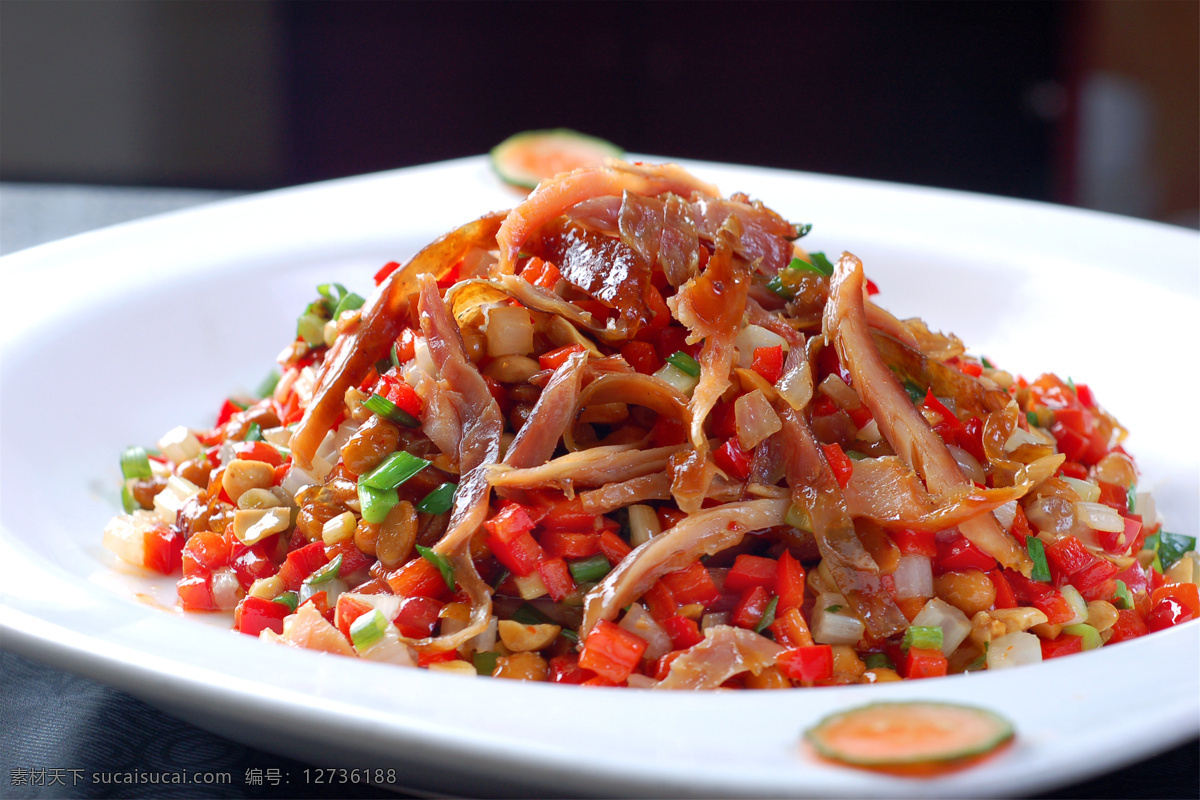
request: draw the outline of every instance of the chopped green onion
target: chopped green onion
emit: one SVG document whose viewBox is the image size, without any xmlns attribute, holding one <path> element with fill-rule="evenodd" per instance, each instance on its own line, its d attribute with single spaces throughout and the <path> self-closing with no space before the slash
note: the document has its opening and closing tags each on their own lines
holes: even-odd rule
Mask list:
<svg viewBox="0 0 1200 800">
<path fill-rule="evenodd" d="M 256 422 L 252 422 L 248 425 L 242 441 L 249 442 L 261 441 L 262 437 L 261 426 Z"/>
<path fill-rule="evenodd" d="M 313 585 L 317 585 L 326 583 L 338 577 L 343 557 L 340 553 L 334 559 L 322 567 L 312 573 L 304 582 Z"/>
<path fill-rule="evenodd" d="M 133 496 L 129 483 L 127 482 L 122 485 L 121 492 L 121 498 L 123 510 L 128 514 L 132 514 L 136 509 L 140 507 Z"/>
<path fill-rule="evenodd" d="M 296 591 L 285 591 L 272 600 L 288 607 L 290 611 L 294 613 L 297 609 L 299 604 L 299 597 Z"/>
<path fill-rule="evenodd" d="M 502 568 L 498 574 L 493 580 L 491 584 L 493 589 L 497 589 L 502 584 L 511 576 L 511 571 L 506 568 Z"/>
<path fill-rule="evenodd" d="M 389 400 L 377 394 L 372 394 L 363 404 L 365 408 L 380 417 L 409 428 L 415 428 L 420 427 L 420 421 L 397 406 Z"/>
<path fill-rule="evenodd" d="M 437 567 L 450 591 L 455 591 L 456 587 L 454 576 L 454 569 L 452 564 L 443 556 L 435 551 L 431 548 L 416 544 L 416 549 L 422 557 Z"/>
<path fill-rule="evenodd" d="M 551 622 L 550 618 L 528 603 L 524 603 L 513 612 L 509 618 L 523 625 L 536 625 L 545 624 Z"/>
<path fill-rule="evenodd" d="M 777 295 L 785 299 L 792 299 L 794 295 L 793 291 L 784 283 L 780 275 L 775 275 L 769 279 L 766 285 L 768 289 Z"/>
<path fill-rule="evenodd" d="M 981 357 L 981 362 L 983 367 L 989 369 L 994 369 L 994 365 L 985 357 Z"/>
<path fill-rule="evenodd" d="M 1033 562 L 1033 569 L 1029 577 L 1034 581 L 1047 582 L 1051 579 L 1051 576 L 1045 554 L 1044 545 L 1039 539 L 1034 536 L 1028 536 L 1026 542 L 1027 550 L 1030 557 Z"/>
<path fill-rule="evenodd" d="M 776 611 L 779 597 L 775 595 L 770 601 L 766 607 L 760 620 L 754 628 L 755 633 L 761 633 L 774 622 L 776 615 Z"/>
<path fill-rule="evenodd" d="M 332 317 L 335 320 L 339 318 L 342 313 L 346 311 L 359 309 L 364 305 L 365 299 L 356 293 L 350 292 L 341 298 L 334 309 Z"/>
<path fill-rule="evenodd" d="M 378 643 L 383 637 L 387 629 L 388 621 L 378 609 L 374 609 L 370 612 L 361 615 L 350 625 L 350 637 L 355 648 L 360 652 Z"/>
<path fill-rule="evenodd" d="M 854 461 L 859 461 L 869 458 L 866 454 L 856 450 L 845 450 L 845 455 L 849 458 Z"/>
<path fill-rule="evenodd" d="M 986 667 L 986 648 L 987 644 L 985 641 L 985 652 L 973 661 L 968 666 L 964 668 L 964 672 L 972 672 L 981 670 Z"/>
<path fill-rule="evenodd" d="M 227 402 L 236 407 L 240 410 L 245 411 L 249 406 L 249 404 L 240 401 L 233 398 L 227 398 Z"/>
<path fill-rule="evenodd" d="M 579 639 L 579 635 L 576 630 L 568 628 L 562 628 L 560 635 L 572 643 L 578 643 Z"/>
<path fill-rule="evenodd" d="M 1154 533 L 1156 534 L 1147 535 L 1144 540 L 1142 547 L 1142 550 L 1149 550 L 1157 553 L 1159 545 L 1159 533 Z"/>
<path fill-rule="evenodd" d="M 833 276 L 834 266 L 825 255 L 823 252 L 813 252 L 809 254 L 812 265 L 818 269 L 823 274 L 827 277 Z"/>
<path fill-rule="evenodd" d="M 427 494 L 416 507 L 417 512 L 432 514 L 443 514 L 450 510 L 453 505 L 454 495 L 458 487 L 455 483 L 448 482 L 442 484 Z"/>
<path fill-rule="evenodd" d="M 1084 623 L 1080 623 L 1067 626 L 1063 628 L 1063 633 L 1076 636 L 1080 636 L 1082 640 L 1082 648 L 1084 651 L 1096 649 L 1103 646 L 1103 641 L 1098 631 L 1091 625 Z"/>
<path fill-rule="evenodd" d="M 1127 511 L 1132 513 L 1136 506 L 1136 485 L 1131 485 L 1127 490 L 1126 498 L 1127 504 Z"/>
<path fill-rule="evenodd" d="M 357 488 L 358 496 L 360 503 L 362 519 L 369 523 L 380 524 L 399 501 L 397 494 L 394 489 L 381 490 L 370 487 L 360 481 Z"/>
<path fill-rule="evenodd" d="M 303 339 L 305 343 L 311 346 L 320 346 L 324 344 L 324 327 L 326 320 L 315 314 L 306 312 L 297 319 L 297 336 Z"/>
<path fill-rule="evenodd" d="M 472 658 L 474 666 L 478 674 L 482 676 L 491 676 L 496 668 L 499 653 L 491 651 L 480 651 L 473 654 Z"/>
<path fill-rule="evenodd" d="M 1130 609 L 1134 607 L 1133 599 L 1130 591 L 1123 580 L 1117 579 L 1114 594 L 1114 605 L 1120 609 Z"/>
<path fill-rule="evenodd" d="M 347 289 L 339 283 L 325 283 L 317 286 L 317 290 L 320 295 L 325 298 L 337 302 L 347 294 Z M 334 295 L 334 290 L 336 290 L 336 298 Z"/>
<path fill-rule="evenodd" d="M 904 380 L 904 388 L 909 397 L 911 402 L 915 405 L 923 401 L 927 393 L 918 385 L 910 379 Z"/>
<path fill-rule="evenodd" d="M 810 514 L 802 505 L 794 504 L 790 506 L 784 521 L 786 525 L 809 532 L 813 532 L 813 527 Z"/>
<path fill-rule="evenodd" d="M 902 649 L 906 651 L 911 648 L 941 650 L 943 643 L 943 631 L 941 627 L 931 626 L 910 626 L 905 632 L 901 645 Z"/>
<path fill-rule="evenodd" d="M 1068 379 L 1067 384 L 1070 389 L 1073 393 L 1077 394 L 1077 390 L 1076 386 L 1073 381 L 1073 378 L 1069 376 Z"/>
<path fill-rule="evenodd" d="M 801 238 L 809 234 L 814 226 L 810 223 L 797 226 L 797 230 L 798 232 L 796 238 Z"/>
<path fill-rule="evenodd" d="M 388 490 L 395 489 L 430 465 L 430 462 L 404 451 L 397 451 L 389 456 L 369 474 L 360 479 L 360 485 L 365 485 L 373 489 L 382 490 Z"/>
<path fill-rule="evenodd" d="M 146 450 L 142 447 L 135 446 L 125 449 L 120 458 L 120 466 L 123 477 L 127 480 L 144 480 L 152 478 L 153 474 Z"/>
<path fill-rule="evenodd" d="M 666 361 L 685 373 L 693 377 L 699 377 L 701 373 L 701 368 L 698 362 L 692 357 L 683 351 L 677 351 L 665 359 Z"/>
<path fill-rule="evenodd" d="M 836 604 L 825 607 L 825 612 L 830 613 L 837 613 L 845 607 L 839 604 Z"/>
<path fill-rule="evenodd" d="M 1032 427 L 1039 427 L 1039 418 L 1036 412 L 1032 411 L 1026 411 L 1026 417 L 1028 424 Z"/>
<path fill-rule="evenodd" d="M 398 369 L 401 365 L 398 350 L 398 342 L 393 342 L 390 352 L 390 358 L 392 366 Z"/>
<path fill-rule="evenodd" d="M 568 562 L 568 568 L 573 578 L 577 583 L 598 581 L 611 571 L 611 566 L 607 558 L 602 554 L 597 554 L 585 559 L 580 559 Z"/>
<path fill-rule="evenodd" d="M 1164 571 L 1171 568 L 1184 554 L 1196 548 L 1196 538 L 1180 534 L 1161 531 L 1159 535 L 1158 555 Z"/>
<path fill-rule="evenodd" d="M 255 391 L 256 396 L 263 398 L 269 397 L 273 394 L 281 376 L 277 371 L 271 370 L 264 378 Z"/>
<path fill-rule="evenodd" d="M 865 656 L 864 661 L 865 666 L 869 669 L 878 669 L 883 668 L 894 669 L 895 666 L 887 655 L 883 653 L 870 653 Z"/>
</svg>

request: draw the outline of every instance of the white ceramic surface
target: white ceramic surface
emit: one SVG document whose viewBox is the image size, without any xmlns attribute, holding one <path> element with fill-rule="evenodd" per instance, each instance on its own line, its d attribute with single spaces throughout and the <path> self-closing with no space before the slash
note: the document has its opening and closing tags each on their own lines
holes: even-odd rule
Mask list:
<svg viewBox="0 0 1200 800">
<path fill-rule="evenodd" d="M 0 367 L 0 562 L 5 566 L 0 611 L 5 647 L 112 684 L 234 739 L 324 765 L 398 768 L 401 785 L 416 790 L 500 795 L 999 796 L 1033 792 L 1122 766 L 1194 736 L 1200 726 L 1200 622 L 1116 646 L 1031 667 L 929 681 L 783 692 L 684 694 L 579 688 L 456 678 L 269 646 L 224 629 L 224 621 L 170 611 L 170 583 L 120 569 L 100 546 L 100 531 L 117 505 L 118 453 L 130 443 L 150 443 L 175 423 L 208 426 L 226 393 L 256 386 L 291 333 L 295 317 L 318 283 L 335 280 L 365 294 L 379 265 L 407 257 L 440 233 L 519 198 L 496 182 L 484 159 L 474 158 L 238 199 L 98 231 L 24 251 L 0 260 L 7 295 Z M 877 300 L 901 316 L 920 316 L 1005 368 L 1030 376 L 1049 369 L 1084 383 L 1134 432 L 1128 441 L 1172 531 L 1197 534 L 1200 434 L 1190 420 L 1200 382 L 1192 362 L 1200 331 L 1200 236 L 1182 229 L 1033 203 L 777 171 L 699 163 L 687 165 L 728 192 L 745 190 L 796 222 L 813 222 L 808 248 L 857 253 L 883 292 Z M 978 767 L 928 782 L 886 777 L 820 763 L 801 745 L 802 731 L 829 712 L 872 701 L 916 698 L 965 702 L 992 708 L 1015 721 L 1016 745 Z"/>
</svg>

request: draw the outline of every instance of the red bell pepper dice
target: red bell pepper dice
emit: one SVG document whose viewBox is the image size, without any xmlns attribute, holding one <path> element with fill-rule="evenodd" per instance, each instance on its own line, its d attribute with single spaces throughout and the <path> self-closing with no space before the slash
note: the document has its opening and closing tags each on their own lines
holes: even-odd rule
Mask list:
<svg viewBox="0 0 1200 800">
<path fill-rule="evenodd" d="M 578 666 L 578 656 L 572 653 L 552 657 L 549 661 L 550 677 L 550 682 L 579 685 L 594 676 L 592 672 Z"/>
<path fill-rule="evenodd" d="M 732 613 L 731 619 L 734 624 L 742 628 L 751 629 L 755 628 L 761 620 L 768 604 L 770 595 L 763 586 L 754 586 L 742 593 L 742 594 Z"/>
<path fill-rule="evenodd" d="M 901 664 L 901 670 L 904 677 L 910 679 L 915 679 L 946 676 L 948 668 L 948 660 L 941 650 L 910 647 Z"/>
<path fill-rule="evenodd" d="M 586 558 L 600 552 L 600 535 L 595 533 L 588 533 L 552 530 L 543 530 L 539 535 L 539 542 L 549 556 L 575 559 Z"/>
<path fill-rule="evenodd" d="M 295 591 L 299 589 L 304 580 L 316 570 L 328 563 L 324 543 L 320 541 L 315 541 L 289 553 L 284 563 L 277 574 L 288 590 Z"/>
<path fill-rule="evenodd" d="M 348 641 L 351 641 L 350 628 L 356 619 L 364 614 L 372 612 L 374 607 L 368 602 L 343 594 L 338 597 L 335 607 L 335 624 Z"/>
<path fill-rule="evenodd" d="M 403 596 L 419 596 L 434 599 L 440 599 L 448 593 L 448 587 L 438 567 L 426 559 L 418 557 L 408 562 L 387 575 L 385 580 L 395 594 Z"/>
<path fill-rule="evenodd" d="M 542 369 L 551 370 L 555 370 L 568 360 L 568 358 L 575 353 L 581 353 L 587 350 L 581 344 L 572 344 L 549 351 L 539 356 L 538 361 Z"/>
<path fill-rule="evenodd" d="M 146 532 L 143 537 L 144 559 L 144 566 L 166 575 L 171 575 L 181 568 L 184 543 L 183 536 L 172 526 L 160 524 Z"/>
<path fill-rule="evenodd" d="M 720 595 L 708 571 L 698 560 L 686 567 L 664 575 L 660 580 L 671 592 L 676 602 L 682 605 L 697 603 L 707 606 L 719 599 Z"/>
<path fill-rule="evenodd" d="M 697 621 L 677 615 L 666 620 L 661 624 L 671 638 L 674 650 L 686 649 L 702 642 L 704 638 Z"/>
<path fill-rule="evenodd" d="M 804 600 L 806 573 L 800 562 L 791 556 L 790 552 L 785 550 L 778 560 L 776 567 L 776 576 L 775 591 L 779 599 L 776 608 L 777 616 L 790 608 L 800 608 Z"/>
<path fill-rule="evenodd" d="M 1053 658 L 1080 652 L 1082 651 L 1082 636 L 1063 634 L 1053 640 L 1040 639 L 1043 661 Z"/>
<path fill-rule="evenodd" d="M 592 630 L 585 641 L 579 660 L 579 667 L 591 670 L 601 677 L 618 684 L 624 682 L 639 663 L 648 643 L 637 635 L 606 620 L 601 620 Z"/>
<path fill-rule="evenodd" d="M 831 679 L 833 672 L 832 646 L 825 644 L 815 644 L 787 650 L 777 656 L 776 662 L 785 675 L 794 680 L 813 682 Z"/>
<path fill-rule="evenodd" d="M 278 634 L 283 632 L 283 620 L 290 612 L 290 608 L 284 604 L 256 597 L 248 596 L 241 601 L 235 612 L 235 629 L 245 634 L 257 637 L 262 630 L 269 629 Z"/>
<path fill-rule="evenodd" d="M 182 608 L 187 611 L 216 610 L 216 605 L 212 597 L 211 584 L 211 575 L 207 570 L 186 575 L 177 582 L 177 593 L 180 599 Z"/>
<path fill-rule="evenodd" d="M 1149 632 L 1147 625 L 1136 609 L 1118 609 L 1118 619 L 1111 629 L 1112 633 L 1105 646 L 1145 635 Z"/>
<path fill-rule="evenodd" d="M 443 604 L 431 598 L 416 596 L 402 598 L 396 617 L 392 620 L 399 632 L 403 636 L 416 639 L 430 636 L 436 627 Z"/>
<path fill-rule="evenodd" d="M 733 437 L 729 439 L 713 453 L 713 458 L 716 465 L 729 475 L 738 480 L 746 480 L 749 476 L 752 453 L 749 453 L 742 448 L 737 438 Z"/>
<path fill-rule="evenodd" d="M 888 531 L 891 538 L 903 555 L 920 555 L 934 558 L 938 552 L 936 532 L 932 531 L 917 531 L 905 529 Z"/>
<path fill-rule="evenodd" d="M 987 572 L 997 568 L 997 563 L 994 558 L 985 553 L 960 534 L 949 540 L 937 542 L 938 554 L 934 562 L 935 573 L 976 569 Z"/>
<path fill-rule="evenodd" d="M 781 345 L 766 347 L 759 347 L 754 349 L 751 368 L 772 385 L 778 381 L 782 373 L 784 364 L 784 357 Z"/>
<path fill-rule="evenodd" d="M 552 600 L 558 603 L 575 591 L 576 586 L 565 560 L 561 557 L 544 558 L 536 568 Z"/>
<path fill-rule="evenodd" d="M 844 490 L 848 484 L 853 474 L 853 463 L 837 443 L 821 445 L 821 448 L 839 486 Z"/>
<path fill-rule="evenodd" d="M 743 592 L 753 587 L 758 586 L 773 590 L 777 581 L 778 563 L 773 559 L 745 554 L 741 554 L 736 557 L 734 565 L 727 574 L 725 584 L 726 591 Z"/>
</svg>

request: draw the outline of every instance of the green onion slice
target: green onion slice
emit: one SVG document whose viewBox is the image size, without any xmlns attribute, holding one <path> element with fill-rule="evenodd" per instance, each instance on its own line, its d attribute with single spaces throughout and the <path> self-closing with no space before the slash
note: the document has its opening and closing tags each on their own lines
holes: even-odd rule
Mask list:
<svg viewBox="0 0 1200 800">
<path fill-rule="evenodd" d="M 1114 605 L 1120 609 L 1130 609 L 1134 607 L 1134 602 L 1130 591 L 1123 580 L 1117 579 L 1114 594 Z"/>
<path fill-rule="evenodd" d="M 600 581 L 612 568 L 607 558 L 602 554 L 597 554 L 587 558 L 568 562 L 568 568 L 574 580 L 578 583 Z"/>
<path fill-rule="evenodd" d="M 904 383 L 904 388 L 909 397 L 911 402 L 915 405 L 921 403 L 926 396 L 926 392 L 921 387 L 907 378 Z"/>
<path fill-rule="evenodd" d="M 864 661 L 865 666 L 869 669 L 878 669 L 882 668 L 895 669 L 894 665 L 885 653 L 870 653 L 865 656 Z"/>
<path fill-rule="evenodd" d="M 576 630 L 564 627 L 559 634 L 572 643 L 578 643 L 580 638 L 578 633 Z"/>
<path fill-rule="evenodd" d="M 943 633 L 942 628 L 934 626 L 910 626 L 905 632 L 902 642 L 902 649 L 907 650 L 911 648 L 941 650 L 943 643 Z"/>
<path fill-rule="evenodd" d="M 363 404 L 368 410 L 380 417 L 409 428 L 415 428 L 420 427 L 420 421 L 397 406 L 389 400 L 377 394 L 372 394 Z"/>
<path fill-rule="evenodd" d="M 1103 641 L 1098 631 L 1091 625 L 1084 623 L 1080 623 L 1067 626 L 1063 628 L 1063 633 L 1070 635 L 1080 636 L 1082 640 L 1082 649 L 1086 651 L 1099 648 L 1103 645 Z"/>
<path fill-rule="evenodd" d="M 1127 506 L 1127 511 L 1132 512 L 1136 507 L 1136 485 L 1131 485 L 1127 490 L 1126 496 Z"/>
<path fill-rule="evenodd" d="M 701 368 L 698 362 L 692 357 L 683 351 L 676 351 L 675 353 L 667 357 L 666 361 L 685 373 L 693 377 L 699 377 L 701 372 Z"/>
<path fill-rule="evenodd" d="M 255 391 L 256 395 L 260 398 L 265 398 L 272 395 L 281 377 L 278 371 L 271 370 L 264 378 Z"/>
<path fill-rule="evenodd" d="M 153 474 L 146 450 L 142 447 L 135 446 L 125 449 L 120 458 L 120 466 L 123 477 L 127 480 L 146 480 L 152 478 Z"/>
<path fill-rule="evenodd" d="M 448 482 L 440 485 L 425 496 L 415 508 L 419 513 L 439 514 L 447 513 L 452 507 L 455 493 L 458 487 L 455 483 Z"/>
<path fill-rule="evenodd" d="M 985 357 L 981 357 L 981 362 L 983 367 L 987 369 L 994 369 L 994 365 Z"/>
<path fill-rule="evenodd" d="M 1033 562 L 1033 569 L 1029 577 L 1034 581 L 1047 582 L 1051 580 L 1051 576 L 1045 554 L 1044 546 L 1040 539 L 1033 536 L 1029 536 L 1026 541 L 1027 550 L 1030 557 Z"/>
<path fill-rule="evenodd" d="M 305 343 L 311 346 L 320 346 L 324 344 L 324 327 L 326 320 L 311 312 L 306 312 L 297 318 L 297 336 L 303 339 Z"/>
<path fill-rule="evenodd" d="M 356 293 L 350 292 L 340 299 L 333 312 L 333 319 L 338 319 L 343 312 L 361 308 L 365 304 L 365 299 Z"/>
<path fill-rule="evenodd" d="M 360 481 L 357 488 L 360 503 L 362 519 L 369 523 L 380 524 L 399 501 L 397 494 L 394 489 L 381 490 L 370 487 Z"/>
<path fill-rule="evenodd" d="M 262 435 L 261 426 L 256 422 L 252 422 L 248 425 L 242 440 L 248 442 L 262 441 Z"/>
<path fill-rule="evenodd" d="M 1027 411 L 1026 416 L 1028 424 L 1032 427 L 1039 427 L 1039 418 L 1036 412 L 1032 411 Z"/>
<path fill-rule="evenodd" d="M 334 559 L 322 567 L 312 573 L 304 582 L 313 585 L 317 585 L 326 583 L 338 577 L 342 563 L 343 556 L 339 553 Z"/>
<path fill-rule="evenodd" d="M 775 621 L 778 598 L 777 596 L 771 598 L 754 630 L 755 633 L 761 633 Z"/>
<path fill-rule="evenodd" d="M 794 293 L 787 286 L 779 275 L 775 275 L 768 280 L 767 285 L 768 290 L 781 297 L 788 299 L 793 299 Z"/>
<path fill-rule="evenodd" d="M 361 615 L 350 625 L 350 634 L 353 645 L 359 651 L 369 648 L 380 641 L 383 637 L 387 629 L 388 622 L 384 616 L 377 608 L 370 612 Z"/>
<path fill-rule="evenodd" d="M 398 487 L 430 465 L 428 461 L 402 450 L 391 454 L 377 467 L 370 473 L 360 480 L 360 484 L 377 490 L 390 490 Z"/>
<path fill-rule="evenodd" d="M 551 622 L 550 618 L 540 611 L 528 603 L 524 603 L 513 612 L 509 618 L 523 625 L 536 625 L 545 624 Z"/>
<path fill-rule="evenodd" d="M 811 232 L 813 225 L 810 223 L 797 226 L 797 230 L 798 232 L 796 238 L 801 238 L 807 235 Z"/>
<path fill-rule="evenodd" d="M 140 507 L 134 498 L 128 481 L 122 485 L 121 492 L 121 498 L 123 510 L 128 514 L 132 514 L 136 509 Z"/>
<path fill-rule="evenodd" d="M 416 549 L 422 557 L 437 567 L 450 591 L 455 591 L 456 587 L 454 576 L 454 569 L 452 564 L 443 556 L 435 551 L 431 548 L 416 544 Z"/>
<path fill-rule="evenodd" d="M 843 606 L 839 604 L 836 604 L 825 607 L 825 612 L 830 613 L 836 613 L 840 612 L 843 608 Z"/>
<path fill-rule="evenodd" d="M 294 591 L 285 591 L 272 600 L 288 607 L 290 611 L 294 613 L 298 607 L 299 603 L 299 599 L 298 594 Z"/>
<path fill-rule="evenodd" d="M 478 674 L 482 676 L 491 676 L 496 667 L 498 657 L 498 653 L 491 651 L 480 651 L 474 653 L 472 657 L 474 666 Z"/>
</svg>

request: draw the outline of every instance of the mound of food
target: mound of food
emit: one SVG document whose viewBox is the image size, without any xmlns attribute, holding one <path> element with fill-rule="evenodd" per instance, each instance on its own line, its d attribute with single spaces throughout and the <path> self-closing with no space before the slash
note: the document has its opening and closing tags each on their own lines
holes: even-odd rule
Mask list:
<svg viewBox="0 0 1200 800">
<path fill-rule="evenodd" d="M 232 610 L 235 630 L 297 647 L 444 671 L 589 685 L 700 689 L 789 687 L 889 681 L 1004 668 L 1114 644 L 1200 615 L 1194 538 L 1163 532 L 1115 421 L 1085 387 L 1047 374 L 1029 382 L 968 354 L 960 340 L 881 309 L 858 258 L 806 252 L 797 242 L 808 232 L 743 194 L 728 196 L 676 166 L 612 162 L 545 180 L 517 207 L 473 221 L 433 242 L 406 263 L 384 265 L 367 300 L 336 284 L 319 286 L 261 399 L 227 399 L 212 429 L 175 428 L 151 452 L 133 447 L 122 456 L 126 511 L 105 529 L 104 543 L 126 561 L 180 577 L 177 590 L 184 610 Z"/>
</svg>

